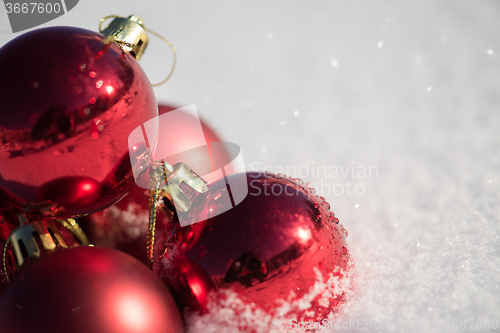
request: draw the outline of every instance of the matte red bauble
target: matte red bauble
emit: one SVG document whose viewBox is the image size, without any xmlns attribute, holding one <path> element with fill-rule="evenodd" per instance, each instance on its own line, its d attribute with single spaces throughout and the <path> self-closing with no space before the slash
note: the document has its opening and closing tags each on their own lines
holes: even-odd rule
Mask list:
<svg viewBox="0 0 500 333">
<path fill-rule="evenodd" d="M 180 314 L 168 290 L 156 276 L 144 265 L 128 255 L 112 249 L 82 246 L 53 252 L 25 264 L 8 285 L 0 296 L 0 326 L 3 332 L 100 333 L 170 333 L 183 331 Z"/>
<path fill-rule="evenodd" d="M 32 31 L 15 38 L 0 49 L 0 196 L 19 208 L 35 207 L 54 217 L 72 217 L 95 212 L 107 207 L 123 197 L 134 185 L 130 159 L 128 152 L 128 136 L 137 127 L 158 115 L 154 94 L 148 79 L 136 60 L 116 44 L 108 41 L 99 33 L 71 27 L 52 27 Z"/>
<path fill-rule="evenodd" d="M 85 231 L 92 244 L 115 248 L 128 254 L 145 263 L 147 262 L 146 251 L 145 247 L 148 229 L 149 205 L 149 196 L 146 190 L 138 186 L 134 186 L 132 190 L 127 196 L 111 207 L 104 210 L 80 219 L 78 222 Z M 181 144 L 189 147 L 196 147 L 197 143 L 193 141 L 191 133 L 196 129 L 185 127 L 181 129 L 185 135 L 179 138 L 177 144 Z M 221 138 L 201 119 L 201 124 L 206 142 L 222 142 Z M 156 224 L 156 235 L 161 235 L 169 221 L 164 214 L 158 214 Z M 178 108 L 174 106 L 163 104 L 158 104 L 159 115 L 169 112 Z M 206 165 L 200 165 L 206 163 L 210 164 L 210 159 L 203 159 L 197 159 L 197 166 L 206 169 Z M 186 158 L 193 160 L 193 155 L 191 152 Z M 182 152 L 178 157 L 182 160 Z M 220 158 L 229 159 L 225 155 Z M 172 145 L 177 143 L 171 142 Z"/>
<path fill-rule="evenodd" d="M 263 331 L 268 332 L 273 324 L 279 321 L 282 329 L 290 324 L 290 320 L 321 319 L 343 303 L 345 291 L 349 288 L 351 260 L 345 241 L 347 232 L 330 210 L 330 205 L 300 181 L 267 173 L 251 172 L 244 177 L 235 174 L 211 184 L 208 205 L 192 214 L 201 214 L 207 217 L 205 221 L 183 227 L 177 224 L 172 232 L 162 241 L 165 247 L 164 253 L 158 257 L 155 263 L 155 270 L 170 288 L 180 307 L 208 313 L 196 319 L 197 325 L 220 323 L 225 327 L 252 331 L 257 329 L 255 325 L 264 325 Z M 233 197 L 248 190 L 248 195 L 240 204 L 218 216 L 218 210 L 226 206 L 218 201 L 228 196 Z"/>
</svg>

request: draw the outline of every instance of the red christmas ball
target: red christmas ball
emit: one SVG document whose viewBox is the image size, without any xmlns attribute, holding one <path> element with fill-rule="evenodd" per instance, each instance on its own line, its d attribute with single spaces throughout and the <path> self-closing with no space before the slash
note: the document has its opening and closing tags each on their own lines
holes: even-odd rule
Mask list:
<svg viewBox="0 0 500 333">
<path fill-rule="evenodd" d="M 60 332 L 87 333 L 160 333 L 183 332 L 181 317 L 169 292 L 159 279 L 144 265 L 126 254 L 111 249 L 81 246 L 54 252 L 24 265 L 0 296 L 0 326 L 3 332 L 47 332 L 56 333 Z"/>
<path fill-rule="evenodd" d="M 78 221 L 85 231 L 92 244 L 113 248 L 124 252 L 147 264 L 146 249 L 146 244 L 148 228 L 149 208 L 149 198 L 148 191 L 138 186 L 134 186 L 131 192 L 116 204 L 109 208 L 91 215 L 82 218 Z M 170 144 L 181 144 L 188 147 L 196 147 L 199 142 L 194 142 L 192 133 L 195 129 L 189 127 L 179 123 L 185 136 L 179 138 L 177 142 Z M 201 124 L 206 142 L 220 142 L 222 141 L 218 134 L 205 122 L 201 119 Z M 165 214 L 157 214 L 156 235 L 161 235 L 169 222 Z M 196 158 L 191 152 L 184 157 L 190 161 L 196 160 L 196 166 L 206 169 L 206 164 L 210 165 L 210 159 L 206 158 Z M 159 115 L 161 115 L 179 108 L 178 107 L 165 104 L 158 104 Z M 181 152 L 178 156 L 182 161 L 184 156 Z M 226 152 L 226 156 L 221 156 L 226 160 L 230 157 Z"/>
<path fill-rule="evenodd" d="M 209 159 L 205 156 L 201 156 L 198 158 L 193 158 L 188 149 L 185 154 L 181 153 L 176 156 L 178 160 L 182 161 L 189 165 L 191 165 L 190 160 L 196 165 L 191 166 L 202 170 L 211 169 L 210 162 L 213 157 L 211 151 L 209 151 Z M 186 147 L 193 148 L 198 146 L 200 144 L 192 138 L 197 136 L 193 132 L 197 129 L 190 128 L 182 124 L 178 124 L 178 126 L 182 126 L 182 132 L 185 134 L 178 140 L 179 141 L 171 144 L 181 145 L 181 147 Z M 212 127 L 202 119 L 200 119 L 201 125 L 206 143 L 217 142 L 225 142 L 221 138 L 219 133 L 212 129 Z M 179 108 L 171 105 L 163 104 L 158 104 L 158 109 L 160 116 L 164 114 Z M 229 153 L 223 151 L 219 153 L 222 156 L 216 156 L 223 161 L 227 161 L 229 158 Z M 158 136 L 160 141 L 162 137 L 161 132 Z"/>
<path fill-rule="evenodd" d="M 0 196 L 18 208 L 37 207 L 56 217 L 80 216 L 102 210 L 123 197 L 134 185 L 128 146 L 128 137 L 135 128 L 158 115 L 154 93 L 148 79 L 136 60 L 114 43 L 110 43 L 99 33 L 71 27 L 51 27 L 32 31 L 15 38 L 0 49 L 0 187 Z M 139 156 L 147 148 L 136 152 Z"/>
<path fill-rule="evenodd" d="M 188 308 L 192 311 L 209 312 L 196 320 L 197 325 L 216 323 L 244 330 L 254 330 L 257 322 L 267 322 L 270 326 L 274 320 L 281 321 L 278 325 L 289 325 L 291 319 L 301 320 L 326 318 L 327 314 L 343 303 L 345 292 L 350 283 L 350 272 L 352 264 L 345 240 L 347 233 L 331 211 L 329 204 L 301 181 L 266 173 L 250 172 L 245 177 L 235 174 L 211 184 L 208 205 L 191 213 L 208 219 L 182 228 L 178 223 L 172 232 L 163 239 L 164 253 L 155 260 L 155 271 L 165 281 L 181 309 Z M 240 204 L 219 215 L 219 211 L 225 207 L 222 198 L 227 196 L 234 197 L 248 189 L 248 195 Z M 266 323 L 264 331 L 269 331 Z"/>
</svg>

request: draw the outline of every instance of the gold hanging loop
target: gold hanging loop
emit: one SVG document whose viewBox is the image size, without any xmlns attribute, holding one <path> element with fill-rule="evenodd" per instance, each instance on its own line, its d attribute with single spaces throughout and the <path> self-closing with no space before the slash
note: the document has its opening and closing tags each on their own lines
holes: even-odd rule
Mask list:
<svg viewBox="0 0 500 333">
<path fill-rule="evenodd" d="M 102 32 L 102 25 L 107 19 L 112 18 L 118 18 L 121 16 L 115 15 L 108 15 L 101 19 L 100 23 L 99 24 L 99 32 Z"/>
<path fill-rule="evenodd" d="M 56 221 L 69 231 L 77 238 L 81 245 L 91 245 L 90 241 L 89 240 L 84 232 L 76 221 L 75 219 L 69 218 L 67 219 L 56 219 Z"/>
</svg>

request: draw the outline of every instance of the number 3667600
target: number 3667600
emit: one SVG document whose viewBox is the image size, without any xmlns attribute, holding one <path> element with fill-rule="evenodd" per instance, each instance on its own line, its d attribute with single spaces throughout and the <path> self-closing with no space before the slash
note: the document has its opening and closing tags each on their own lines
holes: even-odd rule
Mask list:
<svg viewBox="0 0 500 333">
<path fill-rule="evenodd" d="M 30 13 L 59 13 L 61 10 L 61 4 L 57 3 L 51 4 L 53 3 L 4 3 L 8 14 L 13 13 L 17 13 L 15 14 L 21 13 L 25 14 Z"/>
</svg>

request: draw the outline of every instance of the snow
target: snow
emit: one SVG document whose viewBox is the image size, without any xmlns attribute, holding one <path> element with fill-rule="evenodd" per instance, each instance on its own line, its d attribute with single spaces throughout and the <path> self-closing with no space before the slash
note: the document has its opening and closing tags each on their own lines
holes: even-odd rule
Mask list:
<svg viewBox="0 0 500 333">
<path fill-rule="evenodd" d="M 354 285 L 348 301 L 337 315 L 327 319 L 343 324 L 329 331 L 384 332 L 443 332 L 486 331 L 485 326 L 500 321 L 500 64 L 500 3 L 493 1 L 470 2 L 464 1 L 243 1 L 135 2 L 86 0 L 81 2 L 70 12 L 46 25 L 74 25 L 96 30 L 100 17 L 110 14 L 126 15 L 136 13 L 143 16 L 148 27 L 168 38 L 177 47 L 179 59 L 173 78 L 165 85 L 155 89 L 158 100 L 183 106 L 195 104 L 202 117 L 214 126 L 224 138 L 241 146 L 247 168 L 297 172 L 289 175 L 316 184 L 348 232 L 348 248 L 355 262 Z M 167 46 L 153 36 L 141 63 L 154 83 L 167 75 L 171 59 Z M 192 332 L 205 332 L 205 325 L 191 322 Z M 0 45 L 15 35 L 0 33 Z"/>
</svg>

